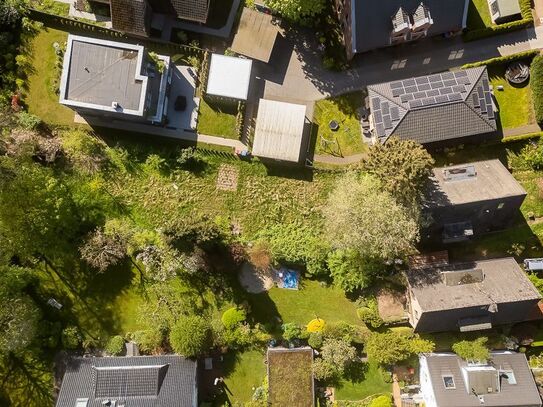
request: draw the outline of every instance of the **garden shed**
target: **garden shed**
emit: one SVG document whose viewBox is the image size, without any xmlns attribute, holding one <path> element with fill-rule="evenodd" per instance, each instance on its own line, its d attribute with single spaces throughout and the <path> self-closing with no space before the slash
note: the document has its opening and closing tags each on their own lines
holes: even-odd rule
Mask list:
<svg viewBox="0 0 543 407">
<path fill-rule="evenodd" d="M 491 18 L 494 23 L 499 24 L 521 18 L 521 12 L 518 0 L 491 0 L 487 3 L 489 4 Z"/>
<path fill-rule="evenodd" d="M 252 154 L 259 157 L 292 162 L 299 162 L 301 151 L 303 138 L 306 110 L 306 106 L 302 105 L 263 99 L 260 99 L 257 117 Z"/>
<path fill-rule="evenodd" d="M 272 407 L 312 407 L 315 405 L 314 388 L 314 383 L 312 371 L 313 355 L 313 349 L 309 347 L 295 348 L 289 349 L 280 347 L 278 348 L 269 348 L 267 352 L 268 379 L 269 387 L 269 395 L 268 404 Z"/>
<path fill-rule="evenodd" d="M 206 91 L 206 95 L 212 97 L 227 101 L 246 101 L 248 96 L 252 65 L 252 60 L 239 58 L 217 54 L 212 54 L 209 69 L 208 79 Z"/>
</svg>

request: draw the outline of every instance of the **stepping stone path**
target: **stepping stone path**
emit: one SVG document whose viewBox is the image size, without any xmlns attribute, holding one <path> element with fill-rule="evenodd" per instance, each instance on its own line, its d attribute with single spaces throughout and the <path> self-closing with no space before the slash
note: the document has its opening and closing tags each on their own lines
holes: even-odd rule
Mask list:
<svg viewBox="0 0 543 407">
<path fill-rule="evenodd" d="M 222 164 L 219 169 L 216 185 L 219 190 L 231 191 L 235 191 L 237 190 L 239 174 L 239 169 L 231 165 L 226 164 Z"/>
</svg>

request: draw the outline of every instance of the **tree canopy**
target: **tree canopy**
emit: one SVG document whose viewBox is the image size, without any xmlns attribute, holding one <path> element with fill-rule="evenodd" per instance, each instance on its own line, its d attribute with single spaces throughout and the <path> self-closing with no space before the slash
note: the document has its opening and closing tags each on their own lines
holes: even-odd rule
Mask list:
<svg viewBox="0 0 543 407">
<path fill-rule="evenodd" d="M 365 345 L 365 349 L 369 359 L 373 360 L 379 364 L 386 365 L 390 365 L 408 359 L 410 356 L 422 353 L 432 352 L 436 345 L 432 342 L 421 338 L 416 334 L 408 335 L 392 331 L 383 333 L 372 333 L 369 337 Z"/>
<path fill-rule="evenodd" d="M 430 154 L 419 144 L 412 140 L 403 140 L 393 137 L 388 140 L 385 144 L 377 143 L 371 146 L 365 159 L 362 164 L 363 169 L 374 176 L 379 179 L 383 187 L 401 203 L 407 206 L 410 206 L 420 201 L 432 173 L 432 168 L 434 164 L 434 160 Z"/>
<path fill-rule="evenodd" d="M 402 205 L 398 204 L 391 194 L 381 190 L 381 185 L 373 176 L 349 172 L 338 180 L 334 189 L 330 194 L 326 205 L 323 210 L 326 223 L 326 235 L 334 247 L 338 249 L 350 249 L 358 251 L 364 258 L 388 260 L 404 256 L 414 251 L 414 246 L 419 236 L 417 222 L 410 216 Z"/>
<path fill-rule="evenodd" d="M 487 346 L 486 346 L 488 339 L 487 337 L 480 337 L 472 341 L 464 340 L 453 344 L 452 349 L 458 356 L 467 361 L 482 362 L 486 362 L 490 356 L 490 352 Z"/>
<path fill-rule="evenodd" d="M 211 333 L 209 324 L 203 317 L 197 316 L 188 316 L 184 317 L 181 317 L 172 328 L 170 334 L 170 343 L 175 352 L 186 357 L 196 357 L 208 349 L 211 344 Z"/>
<path fill-rule="evenodd" d="M 270 8 L 278 13 L 282 16 L 294 22 L 299 22 L 305 18 L 315 16 L 323 12 L 326 4 L 325 0 L 265 0 L 265 2 Z"/>
</svg>

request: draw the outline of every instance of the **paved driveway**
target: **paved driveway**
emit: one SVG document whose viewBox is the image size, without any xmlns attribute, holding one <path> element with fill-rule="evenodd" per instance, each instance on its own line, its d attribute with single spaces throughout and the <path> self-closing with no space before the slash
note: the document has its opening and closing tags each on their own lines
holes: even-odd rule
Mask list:
<svg viewBox="0 0 543 407">
<path fill-rule="evenodd" d="M 476 41 L 464 43 L 460 37 L 450 39 L 434 38 L 410 44 L 378 50 L 357 56 L 353 63 L 353 68 L 344 72 L 332 72 L 323 68 L 321 55 L 318 50 L 315 35 L 309 30 L 298 30 L 282 31 L 282 37 L 278 39 L 268 66 L 257 64 L 256 73 L 264 82 L 263 96 L 266 98 L 297 102 L 314 101 L 332 95 L 336 95 L 360 89 L 370 84 L 442 71 L 468 63 L 536 48 L 543 48 L 543 26 L 541 26 Z"/>
</svg>

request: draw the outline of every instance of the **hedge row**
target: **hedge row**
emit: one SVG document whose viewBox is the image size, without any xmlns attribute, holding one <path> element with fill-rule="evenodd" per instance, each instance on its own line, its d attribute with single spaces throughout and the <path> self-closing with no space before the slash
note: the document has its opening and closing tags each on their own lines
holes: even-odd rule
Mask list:
<svg viewBox="0 0 543 407">
<path fill-rule="evenodd" d="M 523 19 L 501 24 L 470 31 L 467 31 L 463 36 L 464 41 L 468 42 L 493 36 L 510 32 L 516 31 L 533 25 L 533 17 L 528 19 Z"/>
<path fill-rule="evenodd" d="M 530 85 L 532 93 L 532 96 L 534 107 L 535 116 L 537 123 L 543 123 L 543 56 L 539 55 L 540 56 L 535 57 L 531 64 L 530 81 Z"/>
<path fill-rule="evenodd" d="M 501 142 L 505 144 L 510 143 L 514 143 L 519 141 L 523 141 L 543 137 L 543 132 L 533 132 L 535 133 L 530 133 L 514 136 L 506 137 L 502 138 Z"/>
<path fill-rule="evenodd" d="M 510 55 L 499 57 L 492 58 L 487 60 L 466 64 L 460 68 L 465 69 L 487 65 L 485 66 L 492 65 L 499 65 L 519 60 L 526 59 L 531 59 L 535 57 L 540 54 L 540 50 L 530 50 Z"/>
<path fill-rule="evenodd" d="M 533 17 L 531 9 L 531 0 L 518 0 L 521 12 L 522 19 L 506 23 L 475 30 L 467 31 L 463 36 L 464 41 L 471 41 L 518 30 L 533 25 Z"/>
</svg>

